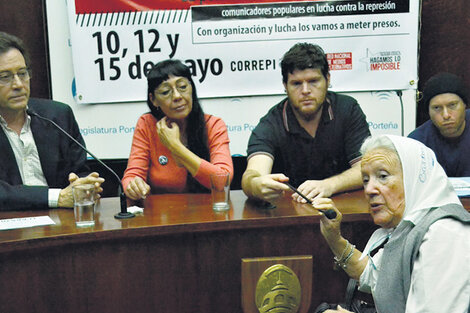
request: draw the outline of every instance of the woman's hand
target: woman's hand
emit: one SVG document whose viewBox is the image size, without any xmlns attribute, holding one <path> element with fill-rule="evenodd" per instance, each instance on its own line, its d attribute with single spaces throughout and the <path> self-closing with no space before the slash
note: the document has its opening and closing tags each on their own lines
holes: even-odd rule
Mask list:
<svg viewBox="0 0 470 313">
<path fill-rule="evenodd" d="M 331 199 L 327 198 L 320 198 L 312 200 L 315 208 L 328 210 L 331 209 L 335 211 L 337 215 L 335 219 L 329 219 L 325 216 L 321 216 L 320 223 L 321 232 L 328 244 L 338 262 L 346 273 L 353 279 L 359 280 L 362 273 L 369 260 L 366 258 L 360 259 L 361 255 L 360 251 L 356 249 L 354 245 L 350 244 L 346 239 L 341 236 L 341 229 L 340 229 L 342 218 L 342 214 L 336 207 Z M 343 310 L 333 311 L 331 312 L 349 312 L 341 308 Z"/>
<path fill-rule="evenodd" d="M 143 199 L 147 196 L 150 191 L 150 187 L 143 179 L 139 177 L 136 177 L 132 180 L 131 180 L 127 187 L 125 191 L 124 191 L 127 197 L 132 200 L 138 200 Z"/>
<path fill-rule="evenodd" d="M 157 133 L 162 144 L 166 146 L 172 152 L 176 144 L 181 144 L 180 135 L 180 130 L 178 126 L 175 122 L 169 122 L 166 116 L 156 123 Z"/>
<path fill-rule="evenodd" d="M 336 207 L 333 201 L 329 198 L 315 198 L 313 201 L 313 206 L 317 209 L 322 209 L 326 210 L 333 209 L 336 213 L 336 219 L 329 219 L 325 216 L 322 216 L 320 223 L 321 232 L 324 237 L 328 243 L 333 243 L 339 241 L 341 238 L 341 232 L 340 228 L 342 217 L 342 215 Z"/>
</svg>

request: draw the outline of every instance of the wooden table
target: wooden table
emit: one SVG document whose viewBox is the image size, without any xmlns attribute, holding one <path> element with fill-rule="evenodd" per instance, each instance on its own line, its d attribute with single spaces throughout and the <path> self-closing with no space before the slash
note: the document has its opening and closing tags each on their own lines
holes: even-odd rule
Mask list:
<svg viewBox="0 0 470 313">
<path fill-rule="evenodd" d="M 172 312 L 241 312 L 241 258 L 273 256 L 313 255 L 313 273 L 312 308 L 324 301 L 342 301 L 347 279 L 343 272 L 333 270 L 332 255 L 319 231 L 319 216 L 305 204 L 293 203 L 288 196 L 280 200 L 272 210 L 260 208 L 260 204 L 251 202 L 241 191 L 231 191 L 231 209 L 223 213 L 213 212 L 209 194 L 153 195 L 146 200 L 144 214 L 128 220 L 116 220 L 113 215 L 119 211 L 119 198 L 102 198 L 96 209 L 96 226 L 89 228 L 75 228 L 72 210 L 61 209 L 23 212 L 1 212 L 0 219 L 9 218 L 48 215 L 55 221 L 56 225 L 0 231 L 0 312 Z M 375 228 L 367 212 L 367 205 L 360 191 L 335 196 L 335 202 L 344 214 L 342 233 L 361 249 Z"/>
</svg>

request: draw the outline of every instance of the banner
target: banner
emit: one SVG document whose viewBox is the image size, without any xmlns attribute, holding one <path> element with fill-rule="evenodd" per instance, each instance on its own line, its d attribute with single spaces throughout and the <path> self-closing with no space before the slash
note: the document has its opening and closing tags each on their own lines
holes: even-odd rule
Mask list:
<svg viewBox="0 0 470 313">
<path fill-rule="evenodd" d="M 108 0 L 104 1 L 88 0 L 83 0 L 76 3 L 76 12 L 79 14 L 106 12 L 118 12 L 137 11 L 179 9 L 189 9 L 192 5 L 229 4 L 252 3 L 252 0 Z M 278 0 L 257 0 L 256 3 L 279 2 Z M 297 0 L 286 0 L 283 2 L 295 1 L 299 1 Z"/>
<path fill-rule="evenodd" d="M 408 0 L 362 1 L 292 1 L 276 2 L 270 1 L 210 0 L 192 1 L 116 0 L 112 1 L 68 0 L 68 9 L 75 81 L 75 98 L 78 103 L 95 103 L 141 101 L 146 99 L 146 74 L 156 62 L 169 58 L 180 59 L 192 69 L 199 97 L 204 98 L 283 94 L 283 88 L 279 62 L 285 52 L 297 42 L 310 42 L 320 45 L 327 53 L 331 71 L 331 90 L 344 92 L 359 91 L 416 89 L 419 1 Z"/>
</svg>

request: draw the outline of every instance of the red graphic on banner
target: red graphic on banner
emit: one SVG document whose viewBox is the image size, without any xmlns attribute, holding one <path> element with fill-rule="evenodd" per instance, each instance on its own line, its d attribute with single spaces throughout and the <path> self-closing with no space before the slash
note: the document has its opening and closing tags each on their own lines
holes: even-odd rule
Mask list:
<svg viewBox="0 0 470 313">
<path fill-rule="evenodd" d="M 339 53 L 327 53 L 327 59 L 329 64 L 330 70 L 352 70 L 352 53 L 350 52 L 343 52 Z"/>
<path fill-rule="evenodd" d="M 268 3 L 279 2 L 279 0 L 109 0 L 105 1 L 89 0 L 75 0 L 76 14 L 101 13 L 126 12 L 133 11 L 165 10 L 166 9 L 188 9 L 194 5 L 234 4 L 263 3 Z M 285 0 L 281 2 L 289 2 L 298 1 L 300 0 Z"/>
</svg>

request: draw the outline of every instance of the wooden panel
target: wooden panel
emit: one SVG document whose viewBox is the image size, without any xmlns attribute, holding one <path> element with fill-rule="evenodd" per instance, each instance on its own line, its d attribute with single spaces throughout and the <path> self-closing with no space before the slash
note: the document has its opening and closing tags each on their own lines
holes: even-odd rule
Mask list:
<svg viewBox="0 0 470 313">
<path fill-rule="evenodd" d="M 167 195 L 151 196 L 146 200 L 144 214 L 129 220 L 117 220 L 112 217 L 119 210 L 118 198 L 102 198 L 97 210 L 96 226 L 88 229 L 75 228 L 72 210 L 59 209 L 35 212 L 1 212 L 0 218 L 40 215 L 50 215 L 57 225 L 4 231 L 0 233 L 0 312 L 204 312 L 241 312 L 241 259 L 274 256 L 310 255 L 316 260 L 313 266 L 313 276 L 316 281 L 331 281 L 327 289 L 317 284 L 312 287 L 311 299 L 312 307 L 323 301 L 338 302 L 346 289 L 347 277 L 343 272 L 333 270 L 333 257 L 319 230 L 319 216 L 304 204 L 293 203 L 288 196 L 277 203 L 277 209 L 268 210 L 257 207 L 238 190 L 231 193 L 232 207 L 227 213 L 212 212 L 209 195 Z M 338 201 L 345 213 L 343 234 L 362 247 L 375 227 L 371 224 L 362 194 L 358 192 L 339 196 Z M 350 197 L 351 201 L 341 200 Z"/>
<path fill-rule="evenodd" d="M 440 72 L 451 72 L 463 78 L 468 91 L 470 91 L 470 62 L 468 62 L 468 50 L 470 46 L 470 18 L 467 16 L 470 11 L 470 2 L 465 0 L 423 0 L 422 4 L 420 45 L 419 68 L 419 90 L 422 91 L 425 83 L 430 77 Z M 427 107 L 426 109 L 421 102 L 418 107 L 417 118 L 418 125 L 429 119 Z"/>
<path fill-rule="evenodd" d="M 0 219 L 6 218 L 49 215 L 57 225 L 0 231 L 0 312 L 100 312 L 176 312 L 241 312 L 241 259 L 283 256 L 311 255 L 313 259 L 313 279 L 316 283 L 312 285 L 311 308 L 324 301 L 333 303 L 342 301 L 348 278 L 343 271 L 334 270 L 333 255 L 320 232 L 319 217 L 308 205 L 292 202 L 288 195 L 276 203 L 276 209 L 268 210 L 258 207 L 240 191 L 232 191 L 231 196 L 231 210 L 219 214 L 212 210 L 210 195 L 162 195 L 147 197 L 144 214 L 128 220 L 117 220 L 112 216 L 119 211 L 119 198 L 103 198 L 97 208 L 95 227 L 79 229 L 75 227 L 72 210 L 61 209 L 23 212 L 0 212 Z M 361 250 L 376 227 L 371 221 L 362 191 L 337 195 L 333 199 L 343 213 L 342 234 Z M 466 198 L 461 200 L 469 210 L 470 199 Z"/>
<path fill-rule="evenodd" d="M 0 30 L 15 35 L 24 41 L 26 48 L 30 55 L 33 79 L 31 81 L 31 97 L 51 98 L 50 74 L 48 46 L 46 18 L 45 11 L 45 0 L 37 0 L 33 1 L 25 0 L 20 0 L 10 1 L 4 0 L 0 2 Z"/>
</svg>

